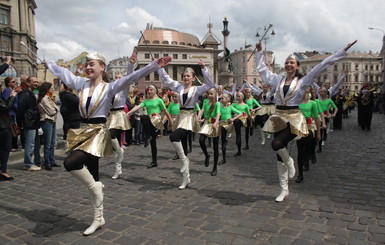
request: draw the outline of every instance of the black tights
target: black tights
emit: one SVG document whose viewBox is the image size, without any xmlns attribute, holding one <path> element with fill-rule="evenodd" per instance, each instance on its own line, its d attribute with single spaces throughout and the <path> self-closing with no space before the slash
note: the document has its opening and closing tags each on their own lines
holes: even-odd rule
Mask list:
<svg viewBox="0 0 385 245">
<path fill-rule="evenodd" d="M 121 135 L 123 132 L 123 130 L 118 129 L 114 129 L 112 128 L 110 129 L 109 130 L 111 139 L 118 139 L 119 144 L 120 143 Z"/>
<path fill-rule="evenodd" d="M 81 170 L 84 166 L 85 165 L 86 166 L 93 177 L 95 181 L 99 181 L 99 157 L 97 157 L 86 152 L 80 150 L 76 150 L 72 152 L 71 152 L 69 156 L 64 160 L 64 166 L 67 171 L 77 170 Z"/>
<path fill-rule="evenodd" d="M 181 141 L 184 151 L 184 152 L 187 157 L 187 139 L 190 132 L 191 134 L 191 131 L 180 128 L 177 128 L 176 130 L 171 133 L 169 137 L 171 142 L 177 142 Z"/>
<path fill-rule="evenodd" d="M 157 134 L 157 130 L 153 125 L 151 122 L 150 117 L 147 115 L 142 115 L 140 117 L 143 127 L 145 131 L 146 137 L 150 137 L 150 144 L 151 148 L 152 160 L 153 163 L 157 163 L 157 147 L 156 142 Z"/>
<path fill-rule="evenodd" d="M 291 134 L 291 131 L 290 126 L 288 123 L 288 127 L 278 132 L 274 133 L 274 139 L 273 139 L 271 144 L 274 151 L 277 151 L 282 148 L 287 147 L 288 143 L 293 140 L 296 136 L 295 134 Z M 281 157 L 278 154 L 277 157 L 278 161 L 282 161 Z"/>
<path fill-rule="evenodd" d="M 221 144 L 222 156 L 223 158 L 222 163 L 226 163 L 226 153 L 227 141 L 228 143 L 227 138 L 227 132 L 225 128 L 223 127 L 221 127 Z"/>
<path fill-rule="evenodd" d="M 241 129 L 243 125 L 241 120 L 240 119 L 236 119 L 234 122 L 234 126 L 236 135 L 236 143 L 238 151 L 238 153 L 241 153 Z"/>
<path fill-rule="evenodd" d="M 255 119 L 255 128 L 257 128 L 257 126 L 261 126 L 259 127 L 263 128 L 266 121 L 268 120 L 269 116 L 270 115 L 265 114 L 263 115 L 257 115 Z"/>
<path fill-rule="evenodd" d="M 298 152 L 297 159 L 299 174 L 299 176 L 303 177 L 303 165 L 307 166 L 309 165 L 309 161 L 312 154 L 314 141 L 314 136 L 312 132 L 313 131 L 309 131 L 309 135 L 305 137 L 304 137 L 297 141 L 297 146 Z"/>
<path fill-rule="evenodd" d="M 214 169 L 218 168 L 217 167 L 219 155 L 219 137 L 215 137 L 211 139 L 213 140 L 214 161 Z M 202 134 L 200 134 L 199 143 L 204 154 L 207 159 L 209 156 L 208 152 L 207 151 L 206 143 L 205 142 L 208 137 L 206 135 Z"/>
<path fill-rule="evenodd" d="M 253 134 L 253 125 L 252 118 L 250 117 L 248 117 L 247 122 L 247 127 L 245 129 L 245 137 L 246 147 L 250 146 L 249 145 L 249 136 Z"/>
</svg>

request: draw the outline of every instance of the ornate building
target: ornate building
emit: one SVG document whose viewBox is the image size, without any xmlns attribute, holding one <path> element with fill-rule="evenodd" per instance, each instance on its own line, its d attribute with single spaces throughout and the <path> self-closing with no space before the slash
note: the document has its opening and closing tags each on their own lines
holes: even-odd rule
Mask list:
<svg viewBox="0 0 385 245">
<path fill-rule="evenodd" d="M 118 58 L 111 61 L 109 63 L 106 70 L 109 76 L 111 82 L 112 81 L 114 80 L 116 75 L 118 74 L 122 75 L 126 75 L 127 65 L 128 67 L 130 57 L 124 56 L 125 57 Z"/>
<path fill-rule="evenodd" d="M 327 80 L 333 84 L 333 83 L 337 82 L 338 78 L 347 70 L 348 74 L 345 80 L 341 86 L 341 88 L 356 92 L 360 90 L 364 83 L 370 83 L 377 85 L 382 82 L 382 59 L 378 53 L 374 53 L 350 52 L 348 56 L 339 61 L 335 63 L 320 75 L 317 82 L 321 83 Z M 304 72 L 308 71 L 324 59 L 330 55 L 330 54 L 322 55 L 315 55 L 300 61 L 302 68 Z"/>
<path fill-rule="evenodd" d="M 134 49 L 137 53 L 138 68 L 144 67 L 146 65 L 154 58 L 156 59 L 165 56 L 171 56 L 173 59 L 170 65 L 164 68 L 173 80 L 182 81 L 182 75 L 186 67 L 192 67 L 197 74 L 196 75 L 202 79 L 202 75 L 198 63 L 201 59 L 206 64 L 215 81 L 217 80 L 217 66 L 218 54 L 223 51 L 218 49 L 220 43 L 211 32 L 211 24 L 207 25 L 209 29 L 202 42 L 194 35 L 167 28 L 154 27 L 148 23 L 147 26 L 143 33 L 143 37 L 140 38 L 137 45 Z M 154 84 L 161 88 L 162 86 L 158 74 L 155 72 L 138 81 L 138 86 L 141 91 L 148 84 Z"/>
<path fill-rule="evenodd" d="M 13 57 L 13 61 L 11 62 L 11 66 L 5 73 L 1 75 L 1 81 L 7 76 L 19 77 L 23 74 L 30 75 L 37 75 L 38 64 L 34 55 L 19 43 L 23 41 L 33 52 L 37 53 L 37 47 L 35 27 L 35 10 L 37 7 L 35 0 L 2 0 L 0 3 L 0 57 L 11 56 Z"/>
</svg>

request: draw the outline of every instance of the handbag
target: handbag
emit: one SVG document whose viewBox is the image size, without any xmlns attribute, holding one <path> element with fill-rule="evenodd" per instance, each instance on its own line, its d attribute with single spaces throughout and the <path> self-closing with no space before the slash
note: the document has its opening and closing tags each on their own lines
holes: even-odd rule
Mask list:
<svg viewBox="0 0 385 245">
<path fill-rule="evenodd" d="M 21 134 L 21 131 L 19 127 L 12 119 L 13 118 L 9 118 L 12 120 L 10 120 L 11 124 L 11 128 L 12 136 L 15 137 L 16 137 Z"/>
</svg>

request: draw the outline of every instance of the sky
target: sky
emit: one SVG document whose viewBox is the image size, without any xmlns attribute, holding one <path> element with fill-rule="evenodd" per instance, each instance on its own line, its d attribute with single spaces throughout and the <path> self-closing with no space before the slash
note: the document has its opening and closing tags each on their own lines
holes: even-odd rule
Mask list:
<svg viewBox="0 0 385 245">
<path fill-rule="evenodd" d="M 348 43 L 358 39 L 357 44 L 352 47 L 351 51 L 370 52 L 377 52 L 381 50 L 385 27 L 385 0 L 379 0 L 263 0 L 195 0 L 191 1 L 173 0 L 57 0 L 35 0 L 38 7 L 35 11 L 36 31 L 38 46 L 38 56 L 46 60 L 53 60 L 62 59 L 69 61 L 84 51 L 89 52 L 97 52 L 105 56 L 108 61 L 125 56 L 130 56 L 140 37 L 140 32 L 145 29 L 147 23 L 151 23 L 155 26 L 169 28 L 195 35 L 201 40 L 208 31 L 207 25 L 210 21 L 213 25 L 212 32 L 223 44 L 223 37 L 221 33 L 223 29 L 222 21 L 227 15 L 229 32 L 228 47 L 231 52 L 247 44 L 255 45 L 258 40 L 255 36 L 257 31 L 261 34 L 264 27 L 272 23 L 275 35 L 266 40 L 266 48 L 273 51 L 277 64 L 282 64 L 289 53 L 311 51 L 334 52 L 343 47 Z M 382 30 L 369 30 L 368 27 L 374 27 Z"/>
</svg>

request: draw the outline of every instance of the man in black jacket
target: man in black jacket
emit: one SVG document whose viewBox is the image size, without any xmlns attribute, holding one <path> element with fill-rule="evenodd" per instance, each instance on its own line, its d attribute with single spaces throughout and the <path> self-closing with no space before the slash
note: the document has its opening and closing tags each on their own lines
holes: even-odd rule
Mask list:
<svg viewBox="0 0 385 245">
<path fill-rule="evenodd" d="M 71 128 L 75 129 L 80 128 L 81 119 L 79 109 L 79 98 L 72 91 L 72 89 L 63 84 L 65 90 L 59 93 L 59 97 L 61 102 L 61 105 L 60 112 L 63 118 L 63 139 L 66 140 L 66 136 L 69 129 Z"/>
<path fill-rule="evenodd" d="M 24 166 L 27 170 L 36 171 L 41 170 L 41 167 L 35 165 L 39 165 L 41 160 L 39 151 L 40 147 L 38 132 L 40 125 L 40 116 L 39 111 L 37 105 L 37 95 L 32 91 L 40 85 L 36 77 L 30 76 L 27 80 L 27 87 L 18 94 L 18 105 L 17 116 L 16 116 L 18 125 L 22 128 L 25 139 Z M 34 163 L 32 160 L 32 154 L 34 154 Z"/>
</svg>

